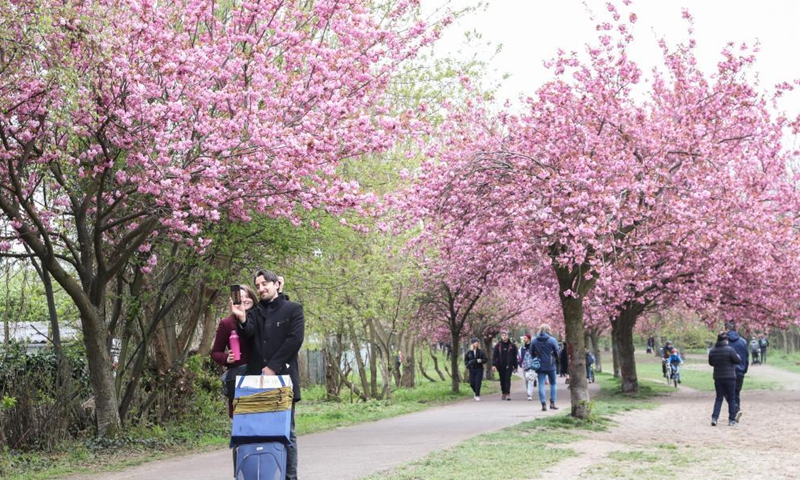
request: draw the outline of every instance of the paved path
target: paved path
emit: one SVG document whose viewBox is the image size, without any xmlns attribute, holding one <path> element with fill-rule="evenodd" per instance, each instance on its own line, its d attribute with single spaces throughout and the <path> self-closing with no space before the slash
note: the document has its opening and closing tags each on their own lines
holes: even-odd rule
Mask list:
<svg viewBox="0 0 800 480">
<path fill-rule="evenodd" d="M 471 399 L 389 419 L 299 437 L 299 477 L 303 480 L 352 480 L 411 461 L 421 459 L 431 452 L 453 446 L 471 437 L 546 415 L 553 415 L 554 411 L 542 412 L 535 392 L 533 401 L 527 401 L 522 380 L 518 378 L 512 385 L 512 401 L 501 402 L 499 394 L 482 397 L 482 402 L 475 402 Z M 148 463 L 119 472 L 108 472 L 98 475 L 71 476 L 67 480 L 140 480 L 165 479 L 218 480 L 233 477 L 230 449 L 221 449 L 216 451 Z M 569 393 L 563 379 L 558 378 L 560 406 L 569 408 Z"/>
</svg>

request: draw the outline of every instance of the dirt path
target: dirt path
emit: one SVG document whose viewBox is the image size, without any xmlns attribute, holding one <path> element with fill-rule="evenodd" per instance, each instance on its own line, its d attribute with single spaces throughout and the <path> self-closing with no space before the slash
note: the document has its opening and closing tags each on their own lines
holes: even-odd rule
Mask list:
<svg viewBox="0 0 800 480">
<path fill-rule="evenodd" d="M 564 461 L 543 473 L 538 478 L 600 478 L 639 479 L 651 475 L 676 478 L 735 479 L 751 478 L 800 479 L 800 375 L 765 365 L 752 369 L 750 374 L 779 382 L 785 389 L 778 391 L 743 391 L 742 398 L 744 416 L 740 424 L 730 428 L 725 421 L 715 428 L 709 424 L 715 394 L 708 392 L 701 392 L 682 387 L 678 392 L 659 400 L 659 406 L 652 410 L 637 410 L 614 417 L 618 424 L 607 432 L 592 434 L 591 438 L 571 445 L 581 455 Z M 727 419 L 727 406 L 723 403 L 721 419 Z"/>
</svg>

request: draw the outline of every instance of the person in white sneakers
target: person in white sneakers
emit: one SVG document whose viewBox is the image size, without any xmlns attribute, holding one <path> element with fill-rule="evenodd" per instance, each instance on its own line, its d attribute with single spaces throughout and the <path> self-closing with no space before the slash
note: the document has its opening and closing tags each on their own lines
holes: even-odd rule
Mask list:
<svg viewBox="0 0 800 480">
<path fill-rule="evenodd" d="M 488 359 L 484 351 L 479 348 L 479 339 L 474 337 L 470 342 L 470 349 L 466 352 L 464 360 L 469 373 L 469 382 L 474 394 L 475 401 L 480 401 L 480 394 L 484 371 Z"/>
<path fill-rule="evenodd" d="M 525 382 L 528 401 L 532 401 L 534 389 L 537 384 L 537 376 L 536 369 L 538 366 L 538 359 L 534 356 L 536 355 L 532 347 L 530 334 L 525 334 L 523 338 L 523 344 L 519 350 L 519 364 L 523 371 L 523 375 Z"/>
</svg>

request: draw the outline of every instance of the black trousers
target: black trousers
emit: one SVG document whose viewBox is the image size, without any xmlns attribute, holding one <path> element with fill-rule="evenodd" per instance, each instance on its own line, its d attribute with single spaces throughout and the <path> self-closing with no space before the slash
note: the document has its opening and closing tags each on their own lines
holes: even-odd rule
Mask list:
<svg viewBox="0 0 800 480">
<path fill-rule="evenodd" d="M 469 384 L 473 391 L 475 396 L 480 396 L 481 387 L 483 378 L 484 372 L 483 368 L 476 368 L 472 369 L 469 369 Z"/>
<path fill-rule="evenodd" d="M 290 443 L 287 448 L 286 480 L 297 480 L 297 467 L 298 463 L 297 448 L 297 438 L 295 430 L 295 406 L 296 402 L 293 402 L 292 407 L 291 414 Z"/>
<path fill-rule="evenodd" d="M 729 417 L 731 421 L 735 420 L 736 414 L 738 411 L 738 405 L 735 398 L 736 394 L 736 387 L 737 381 L 734 379 L 714 379 L 716 395 L 712 417 L 714 419 L 718 419 L 721 410 L 721 406 L 724 398 L 727 401 Z"/>
<path fill-rule="evenodd" d="M 509 368 L 503 367 L 498 367 L 498 373 L 500 378 L 501 390 L 502 394 L 510 394 L 510 388 L 511 378 L 513 370 Z"/>
<path fill-rule="evenodd" d="M 735 382 L 735 399 L 737 407 L 737 411 L 741 409 L 740 393 L 742 389 L 744 379 L 744 375 L 737 375 Z"/>
</svg>

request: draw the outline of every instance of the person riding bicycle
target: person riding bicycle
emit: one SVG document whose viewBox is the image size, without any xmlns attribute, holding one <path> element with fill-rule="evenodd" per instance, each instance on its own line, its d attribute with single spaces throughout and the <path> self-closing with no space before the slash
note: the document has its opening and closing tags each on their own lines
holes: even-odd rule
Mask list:
<svg viewBox="0 0 800 480">
<path fill-rule="evenodd" d="M 667 362 L 672 370 L 673 374 L 677 380 L 678 383 L 681 383 L 680 370 L 680 366 L 684 363 L 679 354 L 677 349 L 673 348 Z"/>
<path fill-rule="evenodd" d="M 662 366 L 662 374 L 666 379 L 667 375 L 666 367 L 669 358 L 674 347 L 673 346 L 672 342 L 668 340 L 665 345 L 661 348 Z"/>
</svg>

